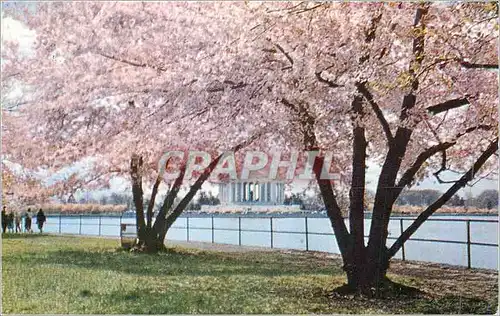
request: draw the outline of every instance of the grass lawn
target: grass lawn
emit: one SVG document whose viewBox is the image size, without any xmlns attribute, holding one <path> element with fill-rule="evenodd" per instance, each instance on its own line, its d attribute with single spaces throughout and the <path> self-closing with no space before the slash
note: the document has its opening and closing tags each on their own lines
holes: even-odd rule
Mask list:
<svg viewBox="0 0 500 316">
<path fill-rule="evenodd" d="M 102 314 L 112 313 L 127 314 L 175 314 L 204 313 L 210 314 L 269 313 L 277 314 L 322 313 L 495 313 L 497 304 L 497 277 L 496 272 L 466 270 L 395 262 L 389 276 L 392 280 L 421 289 L 423 293 L 417 297 L 402 297 L 395 299 L 376 300 L 331 296 L 332 290 L 345 282 L 340 260 L 316 253 L 294 252 L 288 253 L 276 251 L 226 252 L 180 248 L 171 248 L 169 252 L 155 255 L 136 254 L 117 250 L 120 241 L 108 239 L 50 236 L 43 235 L 3 235 L 2 244 L 3 268 L 2 273 L 3 313 Z"/>
</svg>

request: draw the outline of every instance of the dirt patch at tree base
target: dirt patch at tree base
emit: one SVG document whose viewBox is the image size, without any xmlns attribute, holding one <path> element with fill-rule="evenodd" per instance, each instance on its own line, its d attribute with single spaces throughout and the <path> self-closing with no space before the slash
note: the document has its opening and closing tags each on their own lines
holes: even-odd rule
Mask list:
<svg viewBox="0 0 500 316">
<path fill-rule="evenodd" d="M 441 314 L 496 314 L 498 303 L 498 295 L 492 296 L 492 293 L 498 293 L 498 271 L 482 269 L 468 269 L 464 267 L 433 263 L 392 259 L 387 277 L 401 288 L 395 287 L 383 297 L 379 298 L 355 295 L 351 293 L 342 293 L 339 288 L 316 294 L 326 296 L 333 308 L 340 310 L 346 306 L 351 306 L 345 313 L 350 313 L 355 310 L 366 311 L 367 306 L 375 313 L 406 313 L 411 310 L 416 313 Z M 286 255 L 293 255 L 298 262 L 303 262 L 306 266 L 311 259 L 317 264 L 326 266 L 335 265 L 342 266 L 342 261 L 340 255 L 321 252 L 251 247 L 193 242 L 173 242 L 181 247 L 194 248 L 201 250 L 219 251 L 224 252 L 228 257 L 237 252 L 252 253 L 257 258 L 259 253 L 277 252 Z M 404 291 L 403 289 L 416 289 L 413 291 Z"/>
<path fill-rule="evenodd" d="M 433 314 L 496 314 L 498 307 L 498 271 L 483 269 L 469 269 L 464 267 L 442 264 L 412 261 L 404 261 L 395 259 L 390 262 L 388 277 L 393 283 L 393 287 L 379 298 L 362 295 L 357 295 L 342 288 L 337 288 L 326 294 L 332 306 L 340 308 L 348 304 L 354 309 L 364 310 L 368 305 L 374 312 L 405 313 L 412 310 L 416 313 Z M 340 255 L 319 252 L 283 251 L 287 253 L 292 253 L 302 256 L 313 257 L 317 260 L 336 261 L 341 265 L 341 259 Z M 492 293 L 497 294 L 492 297 Z"/>
</svg>

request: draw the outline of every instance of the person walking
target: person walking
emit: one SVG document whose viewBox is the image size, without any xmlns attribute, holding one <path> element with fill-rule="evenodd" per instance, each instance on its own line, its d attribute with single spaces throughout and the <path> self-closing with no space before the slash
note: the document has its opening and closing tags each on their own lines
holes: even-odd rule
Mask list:
<svg viewBox="0 0 500 316">
<path fill-rule="evenodd" d="M 24 229 L 25 227 L 25 232 L 32 233 L 31 225 L 32 225 L 31 211 L 29 207 L 25 216 L 25 222 Z"/>
<path fill-rule="evenodd" d="M 37 219 L 37 222 L 38 228 L 40 231 L 40 233 L 43 233 L 43 226 L 46 220 L 46 217 L 43 212 L 41 208 L 36 215 Z"/>
<path fill-rule="evenodd" d="M 11 233 L 15 232 L 14 231 L 14 213 L 11 211 L 8 215 L 8 231 Z"/>
<path fill-rule="evenodd" d="M 22 221 L 20 212 L 16 212 L 15 215 L 15 232 L 18 233 L 22 233 L 21 225 L 21 221 Z"/>
<path fill-rule="evenodd" d="M 2 228 L 2 232 L 5 233 L 6 233 L 8 225 L 8 217 L 6 212 L 6 208 L 7 207 L 3 206 L 1 214 Z"/>
</svg>

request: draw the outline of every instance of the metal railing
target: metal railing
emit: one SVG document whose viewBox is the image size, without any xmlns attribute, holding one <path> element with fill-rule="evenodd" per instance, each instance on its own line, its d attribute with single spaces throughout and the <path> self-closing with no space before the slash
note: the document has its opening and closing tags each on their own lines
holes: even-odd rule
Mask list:
<svg viewBox="0 0 500 316">
<path fill-rule="evenodd" d="M 275 248 L 274 235 L 281 234 L 302 235 L 304 238 L 306 252 L 310 250 L 310 236 L 336 236 L 332 231 L 328 233 L 311 230 L 309 219 L 327 218 L 322 216 L 298 216 L 294 217 L 288 216 L 223 216 L 213 215 L 209 216 L 203 215 L 182 215 L 179 219 L 185 219 L 185 226 L 173 225 L 170 229 L 182 229 L 186 231 L 186 241 L 192 241 L 190 234 L 193 230 L 211 230 L 211 242 L 215 243 L 215 234 L 217 231 L 238 232 L 238 245 L 242 246 L 242 233 L 264 233 L 269 234 L 269 248 Z M 471 268 L 472 257 L 471 246 L 492 247 L 498 247 L 498 243 L 493 243 L 472 241 L 471 234 L 471 223 L 494 223 L 498 224 L 498 220 L 480 219 L 436 219 L 430 218 L 425 222 L 460 222 L 465 223 L 466 237 L 465 241 L 445 239 L 419 238 L 412 237 L 407 241 L 420 242 L 441 243 L 466 245 L 467 261 L 467 267 Z M 69 225 L 78 226 L 77 232 L 70 232 L 72 233 L 82 235 L 82 226 L 96 226 L 96 224 L 83 223 L 83 218 L 98 218 L 98 231 L 97 236 L 102 236 L 102 229 L 108 227 L 114 227 L 119 228 L 123 225 L 136 225 L 131 223 L 123 223 L 123 219 L 129 217 L 108 215 L 110 216 L 98 215 L 56 215 L 58 224 L 57 231 L 60 235 L 68 232 L 62 232 L 63 225 Z M 291 219 L 304 220 L 304 229 L 299 231 L 295 230 L 276 230 L 273 224 L 278 219 Z M 247 229 L 242 228 L 242 219 L 254 219 L 269 220 L 268 229 Z M 237 219 L 237 228 L 221 228 L 215 226 L 215 219 L 222 219 L 229 218 Z M 200 219 L 203 218 L 210 218 L 210 227 L 200 227 L 192 226 L 189 219 Z M 391 221 L 399 221 L 399 236 L 404 230 L 404 222 L 408 221 L 412 222 L 416 218 L 404 217 L 398 218 L 391 218 Z M 120 220 L 115 224 L 106 224 L 102 223 L 102 218 L 110 219 L 114 218 Z M 67 219 L 69 218 L 79 218 L 78 223 L 62 223 L 62 219 Z M 401 259 L 406 261 L 406 242 L 401 249 Z M 388 236 L 388 240 L 396 240 L 397 237 Z M 48 216 L 49 220 L 55 216 Z M 114 234 L 107 236 L 120 236 Z M 51 222 L 47 225 L 54 225 Z"/>
</svg>

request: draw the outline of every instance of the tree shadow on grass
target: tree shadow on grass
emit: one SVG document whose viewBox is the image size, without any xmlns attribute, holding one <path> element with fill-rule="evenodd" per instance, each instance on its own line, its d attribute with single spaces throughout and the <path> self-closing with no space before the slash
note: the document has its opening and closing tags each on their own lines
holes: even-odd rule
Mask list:
<svg viewBox="0 0 500 316">
<path fill-rule="evenodd" d="M 206 293 L 174 289 L 166 292 L 161 292 L 143 288 L 138 288 L 122 291 L 114 291 L 104 294 L 95 293 L 90 290 L 84 291 L 80 291 L 79 296 L 82 300 L 89 299 L 95 299 L 105 302 L 113 302 L 113 313 L 152 314 L 222 314 L 242 314 L 245 306 L 245 302 L 229 302 L 223 299 L 212 297 Z"/>
<path fill-rule="evenodd" d="M 164 291 L 156 289 L 139 288 L 113 292 L 104 294 L 95 293 L 91 290 L 81 290 L 78 295 L 82 299 L 97 297 L 101 301 L 113 302 L 115 306 L 114 312 L 129 312 L 135 314 L 188 314 L 193 313 L 211 314 L 215 313 L 234 314 L 244 313 L 243 307 L 249 304 L 255 304 L 256 312 L 260 313 L 258 307 L 259 303 L 238 300 L 236 305 L 234 301 L 229 302 L 225 299 L 215 298 L 202 291 L 193 291 L 189 289 L 183 289 L 167 287 Z M 399 294 L 393 297 L 381 299 L 355 298 L 343 299 L 339 298 L 333 299 L 327 304 L 319 306 L 314 304 L 309 305 L 310 313 L 349 313 L 364 314 L 376 311 L 383 311 L 383 313 L 422 314 L 493 314 L 496 310 L 496 304 L 474 297 L 445 296 L 437 298 L 425 296 L 400 296 Z M 285 296 L 301 298 L 300 293 L 290 290 Z M 317 297 L 322 296 L 322 293 L 312 293 Z M 276 313 L 284 313 L 277 307 Z"/>
<path fill-rule="evenodd" d="M 70 250 L 48 251 L 46 256 L 34 256 L 29 259 L 31 264 L 37 265 L 48 264 L 55 264 L 69 267 L 73 266 L 96 270 L 109 270 L 144 276 L 180 276 L 184 275 L 195 276 L 222 276 L 243 274 L 269 276 L 320 274 L 330 275 L 341 274 L 340 265 L 333 261 L 329 265 L 321 266 L 313 266 L 305 260 L 301 261 L 296 259 L 277 254 L 255 252 L 243 254 L 232 254 L 213 252 L 198 252 L 194 253 L 176 249 L 153 255 L 132 253 L 121 251 L 98 251 Z M 4 259 L 4 263 L 18 263 L 27 259 L 13 256 Z"/>
</svg>

